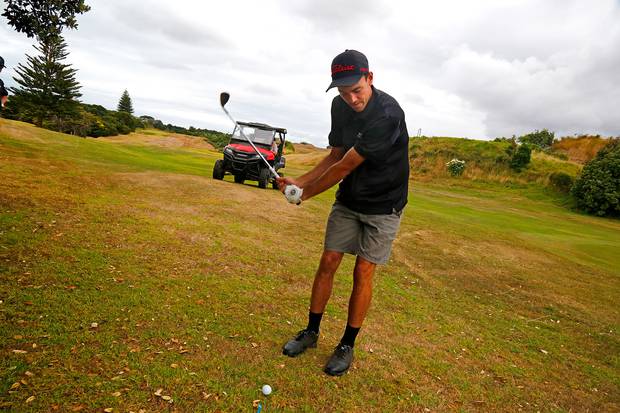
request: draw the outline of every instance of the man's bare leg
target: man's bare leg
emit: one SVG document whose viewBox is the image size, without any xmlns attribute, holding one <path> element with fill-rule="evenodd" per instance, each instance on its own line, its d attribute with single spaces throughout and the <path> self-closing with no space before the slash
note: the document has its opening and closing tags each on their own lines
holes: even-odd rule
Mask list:
<svg viewBox="0 0 620 413">
<path fill-rule="evenodd" d="M 353 349 L 356 337 L 363 323 L 365 317 L 370 306 L 372 295 L 372 281 L 376 265 L 358 256 L 356 260 L 354 271 L 354 280 L 353 287 L 349 302 L 347 327 L 338 346 L 337 346 L 324 369 L 327 374 L 335 376 L 339 376 L 347 372 L 353 360 Z"/>
<path fill-rule="evenodd" d="M 372 282 L 374 273 L 377 265 L 358 256 L 356 260 L 354 271 L 354 280 L 353 287 L 349 302 L 348 315 L 348 325 L 355 328 L 360 328 L 362 325 L 370 305 L 372 296 Z"/>
<path fill-rule="evenodd" d="M 344 254 L 339 252 L 324 250 L 320 262 L 319 267 L 316 273 L 313 285 L 311 299 L 310 312 L 319 314 L 323 313 L 332 291 L 334 275 L 338 268 Z"/>
<path fill-rule="evenodd" d="M 319 327 L 323 312 L 330 297 L 332 289 L 334 275 L 343 257 L 343 253 L 325 250 L 322 255 L 318 269 L 316 273 L 313 285 L 310 308 L 308 327 L 298 333 L 296 337 L 286 343 L 283 348 L 283 354 L 294 357 L 302 353 L 308 348 L 315 347 L 318 339 Z"/>
</svg>

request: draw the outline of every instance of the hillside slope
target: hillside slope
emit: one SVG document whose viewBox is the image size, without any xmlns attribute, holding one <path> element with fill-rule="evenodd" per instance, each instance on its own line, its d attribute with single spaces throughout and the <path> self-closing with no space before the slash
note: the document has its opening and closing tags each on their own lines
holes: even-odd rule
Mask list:
<svg viewBox="0 0 620 413">
<path fill-rule="evenodd" d="M 564 155 L 571 161 L 583 164 L 594 158 L 600 149 L 602 149 L 610 140 L 596 136 L 580 136 L 575 138 L 563 138 L 553 143 L 552 148 L 553 152 Z"/>
<path fill-rule="evenodd" d="M 531 163 L 519 173 L 511 170 L 508 164 L 509 158 L 505 150 L 510 146 L 509 142 L 484 141 L 461 138 L 443 138 L 439 137 L 429 138 L 411 138 L 410 145 L 411 172 L 415 179 L 426 180 L 450 178 L 446 163 L 454 158 L 466 161 L 465 171 L 460 179 L 479 180 L 492 182 L 526 184 L 535 183 L 544 186 L 548 185 L 549 176 L 554 172 L 563 172 L 574 177 L 581 171 L 581 165 L 575 162 L 560 159 L 533 150 Z"/>
<path fill-rule="evenodd" d="M 204 138 L 200 137 L 168 132 L 152 128 L 150 129 L 137 129 L 136 132 L 130 134 L 97 138 L 102 141 L 113 142 L 125 144 L 141 144 L 161 147 L 166 148 L 189 148 L 211 150 L 215 150 L 215 147 Z"/>
</svg>

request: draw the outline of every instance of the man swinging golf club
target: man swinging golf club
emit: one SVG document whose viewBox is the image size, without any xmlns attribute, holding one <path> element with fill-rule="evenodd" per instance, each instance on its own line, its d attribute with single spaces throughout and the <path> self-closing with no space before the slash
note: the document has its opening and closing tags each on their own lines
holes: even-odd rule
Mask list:
<svg viewBox="0 0 620 413">
<path fill-rule="evenodd" d="M 386 263 L 401 220 L 401 213 L 407 202 L 409 170 L 408 147 L 408 135 L 403 112 L 396 100 L 373 86 L 373 73 L 369 71 L 368 61 L 364 54 L 354 50 L 347 50 L 334 58 L 331 67 L 332 81 L 327 90 L 337 86 L 339 94 L 333 100 L 331 110 L 330 153 L 313 169 L 296 179 L 285 177 L 277 179 L 279 187 L 293 204 L 304 201 L 341 182 L 327 223 L 323 253 L 315 276 L 311 295 L 308 326 L 283 346 L 283 353 L 294 358 L 310 347 L 316 347 L 322 315 L 331 294 L 334 275 L 345 253 L 356 255 L 353 287 L 349 303 L 347 324 L 343 336 L 323 370 L 330 375 L 343 375 L 352 364 L 354 344 L 371 302 L 373 274 L 377 265 Z M 287 189 L 296 188 L 295 195 L 287 194 Z"/>
</svg>

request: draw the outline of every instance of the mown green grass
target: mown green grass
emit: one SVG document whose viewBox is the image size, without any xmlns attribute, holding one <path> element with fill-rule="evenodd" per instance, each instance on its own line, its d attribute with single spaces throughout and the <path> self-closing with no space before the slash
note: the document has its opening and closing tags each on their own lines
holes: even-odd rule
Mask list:
<svg viewBox="0 0 620 413">
<path fill-rule="evenodd" d="M 0 352 L 0 404 L 9 411 L 170 411 L 250 411 L 263 383 L 274 386 L 265 411 L 550 411 L 617 411 L 620 407 L 620 344 L 618 339 L 620 284 L 620 222 L 577 214 L 566 207 L 564 198 L 541 187 L 449 179 L 412 183 L 410 199 L 390 263 L 377 271 L 372 308 L 357 343 L 354 367 L 344 378 L 330 378 L 320 371 L 345 326 L 353 260 L 346 257 L 337 275 L 334 292 L 323 321 L 319 347 L 294 360 L 280 355 L 281 344 L 305 324 L 311 282 L 321 250 L 324 225 L 334 195 L 333 189 L 299 207 L 288 205 L 276 191 L 210 179 L 212 164 L 221 154 L 204 150 L 171 149 L 71 137 L 0 119 Z M 175 401 L 171 405 L 153 394 L 160 388 Z M 304 169 L 293 164 L 284 171 L 294 177 Z"/>
</svg>

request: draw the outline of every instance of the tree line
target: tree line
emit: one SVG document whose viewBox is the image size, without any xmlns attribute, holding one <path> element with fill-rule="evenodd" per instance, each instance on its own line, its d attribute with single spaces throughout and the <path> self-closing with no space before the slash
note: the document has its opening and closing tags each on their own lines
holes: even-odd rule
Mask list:
<svg viewBox="0 0 620 413">
<path fill-rule="evenodd" d="M 16 31 L 36 40 L 34 48 L 38 53 L 33 55 L 26 54 L 26 62 L 18 64 L 15 70 L 18 75 L 13 78 L 18 86 L 10 89 L 11 96 L 2 112 L 2 117 L 32 123 L 40 127 L 80 136 L 104 136 L 128 133 L 143 125 L 138 118 L 133 116 L 133 106 L 127 90 L 123 92 L 116 111 L 106 109 L 99 105 L 91 105 L 80 102 L 81 88 L 76 78 L 77 69 L 64 62 L 68 55 L 67 45 L 62 34 L 64 29 L 78 29 L 77 16 L 90 10 L 83 0 L 48 1 L 44 0 L 7 0 L 5 9 L 2 14 Z"/>
</svg>

